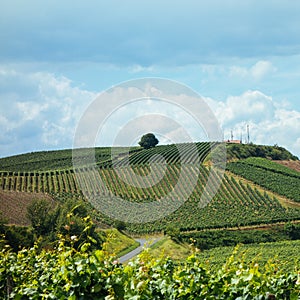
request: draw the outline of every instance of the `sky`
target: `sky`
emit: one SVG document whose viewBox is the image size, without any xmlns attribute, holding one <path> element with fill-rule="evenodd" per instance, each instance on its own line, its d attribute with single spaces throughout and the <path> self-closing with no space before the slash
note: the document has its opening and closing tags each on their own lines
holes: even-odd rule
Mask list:
<svg viewBox="0 0 300 300">
<path fill-rule="evenodd" d="M 72 148 L 78 123 L 85 111 L 98 95 L 110 88 L 128 80 L 151 77 L 169 79 L 187 86 L 200 95 L 209 105 L 223 130 L 224 138 L 245 139 L 247 124 L 250 129 L 250 141 L 254 143 L 283 146 L 300 158 L 300 33 L 300 2 L 293 0 L 232 0 L 138 1 L 134 0 L 90 1 L 33 1 L 1 0 L 0 25 L 0 157 L 34 151 Z M 131 105 L 120 111 L 106 125 L 107 133 L 102 136 L 100 147 L 113 144 L 112 136 L 116 136 L 122 125 L 149 113 L 163 112 L 163 107 L 147 110 L 147 104 L 141 109 Z M 195 131 L 194 123 L 185 115 L 175 111 L 177 122 L 182 122 L 185 130 L 190 131 L 193 140 L 202 139 Z M 168 122 L 162 122 L 160 139 L 163 143 L 172 141 L 168 132 Z M 129 142 L 137 142 L 138 137 Z"/>
</svg>

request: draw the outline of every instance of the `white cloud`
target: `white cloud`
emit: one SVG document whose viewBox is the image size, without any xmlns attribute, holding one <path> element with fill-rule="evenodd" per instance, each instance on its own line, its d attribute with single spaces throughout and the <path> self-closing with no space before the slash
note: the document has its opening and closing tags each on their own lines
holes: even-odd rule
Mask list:
<svg viewBox="0 0 300 300">
<path fill-rule="evenodd" d="M 300 152 L 300 146 L 298 142 L 299 138 L 300 126 L 300 112 L 291 111 L 287 111 L 277 110 L 274 119 L 270 119 L 256 124 L 252 124 L 252 130 L 251 138 L 253 142 L 260 144 L 268 144 L 272 145 L 277 144 L 281 146 L 285 147 L 289 150 L 294 154 L 299 156 Z M 292 115 L 294 116 L 292 118 L 288 117 Z"/>
<path fill-rule="evenodd" d="M 250 72 L 250 73 L 255 80 L 259 80 L 261 79 L 267 75 L 272 73 L 276 71 L 276 69 L 272 64 L 271 62 L 267 61 L 258 61 L 255 65 L 251 67 Z"/>
<path fill-rule="evenodd" d="M 248 68 L 239 66 L 231 66 L 229 69 L 229 74 L 231 77 L 246 78 L 251 79 L 256 81 L 260 81 L 261 80 L 267 76 L 272 74 L 273 73 L 277 70 L 270 61 L 263 60 L 259 60 L 255 64 Z"/>
<path fill-rule="evenodd" d="M 17 153 L 36 150 L 51 149 L 58 147 L 72 147 L 73 136 L 77 122 L 87 104 L 97 95 L 88 91 L 82 90 L 77 87 L 72 87 L 72 82 L 68 79 L 64 77 L 58 77 L 52 74 L 40 72 L 32 73 L 26 73 L 3 66 L 0 70 L 0 86 L 4 87 L 0 93 L 0 101 L 1 105 L 0 120 L 2 131 L 0 137 L 1 151 L 0 156 L 11 155 Z"/>
<path fill-rule="evenodd" d="M 16 102 L 16 107 L 19 113 L 22 117 L 23 118 L 19 121 L 22 122 L 20 123 L 28 121 L 33 120 L 39 116 L 42 112 L 47 110 L 48 105 L 47 103 L 43 104 L 36 103 L 32 101 L 28 101 L 26 102 Z"/>
<path fill-rule="evenodd" d="M 222 126 L 226 126 L 234 124 L 238 122 L 248 121 L 257 122 L 270 118 L 274 115 L 275 107 L 271 97 L 265 95 L 259 91 L 247 91 L 239 96 L 229 96 L 225 102 L 220 102 L 214 105 L 215 112 L 219 121 Z"/>
</svg>

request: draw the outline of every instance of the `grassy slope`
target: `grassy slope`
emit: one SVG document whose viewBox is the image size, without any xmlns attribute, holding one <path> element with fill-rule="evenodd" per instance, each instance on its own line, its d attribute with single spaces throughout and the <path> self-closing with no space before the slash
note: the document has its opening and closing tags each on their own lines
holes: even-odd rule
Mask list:
<svg viewBox="0 0 300 300">
<path fill-rule="evenodd" d="M 127 235 L 123 233 L 122 233 L 116 229 L 108 229 L 104 231 L 106 232 L 107 240 L 106 249 L 109 253 L 117 255 L 119 257 L 131 251 L 139 246 L 139 243 L 132 238 Z"/>
<path fill-rule="evenodd" d="M 191 249 L 187 244 L 174 242 L 170 237 L 165 237 L 162 239 L 150 248 L 150 254 L 156 257 L 164 256 L 173 258 L 174 260 L 181 259 L 187 257 L 191 254 Z"/>
</svg>

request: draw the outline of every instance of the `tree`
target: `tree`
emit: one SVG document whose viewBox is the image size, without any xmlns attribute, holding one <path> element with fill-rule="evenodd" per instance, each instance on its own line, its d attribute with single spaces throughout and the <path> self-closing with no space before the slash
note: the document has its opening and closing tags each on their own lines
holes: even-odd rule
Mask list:
<svg viewBox="0 0 300 300">
<path fill-rule="evenodd" d="M 156 146 L 159 142 L 158 140 L 153 133 L 148 133 L 144 135 L 143 135 L 139 143 L 139 145 L 145 149 L 149 149 Z"/>
<path fill-rule="evenodd" d="M 88 213 L 87 207 L 83 201 L 71 199 L 67 199 L 64 203 L 56 205 L 55 207 L 49 202 L 45 200 L 33 200 L 27 209 L 27 216 L 31 223 L 33 230 L 40 239 L 42 247 L 46 246 L 49 247 L 49 245 L 56 241 L 58 236 L 64 237 L 66 245 L 72 245 L 76 250 L 84 244 L 90 244 L 90 248 L 100 249 L 104 239 L 104 235 L 96 231 L 96 227 Z"/>
<path fill-rule="evenodd" d="M 165 228 L 164 234 L 169 236 L 172 240 L 176 242 L 180 242 L 182 237 L 181 236 L 180 229 L 174 225 L 170 224 L 169 224 L 166 229 Z"/>
<path fill-rule="evenodd" d="M 43 199 L 34 199 L 31 203 L 27 208 L 27 217 L 30 221 L 33 228 L 35 232 L 38 236 L 50 234 L 54 229 L 56 221 L 58 215 L 58 211 L 55 209 L 53 209 L 53 205 L 48 201 Z"/>
<path fill-rule="evenodd" d="M 288 236 L 293 240 L 295 240 L 300 239 L 300 226 L 299 224 L 295 224 L 288 222 L 285 226 L 285 231 Z"/>
</svg>

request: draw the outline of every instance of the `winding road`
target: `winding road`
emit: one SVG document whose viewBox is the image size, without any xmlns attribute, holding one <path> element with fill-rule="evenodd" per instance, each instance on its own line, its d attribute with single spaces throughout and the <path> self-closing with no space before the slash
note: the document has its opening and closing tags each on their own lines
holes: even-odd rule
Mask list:
<svg viewBox="0 0 300 300">
<path fill-rule="evenodd" d="M 120 257 L 118 260 L 120 263 L 124 263 L 137 255 L 142 252 L 145 247 L 145 246 L 149 247 L 153 245 L 159 241 L 162 237 L 155 237 L 147 239 L 143 238 L 140 238 L 134 239 L 141 245 L 128 253 Z"/>
</svg>

